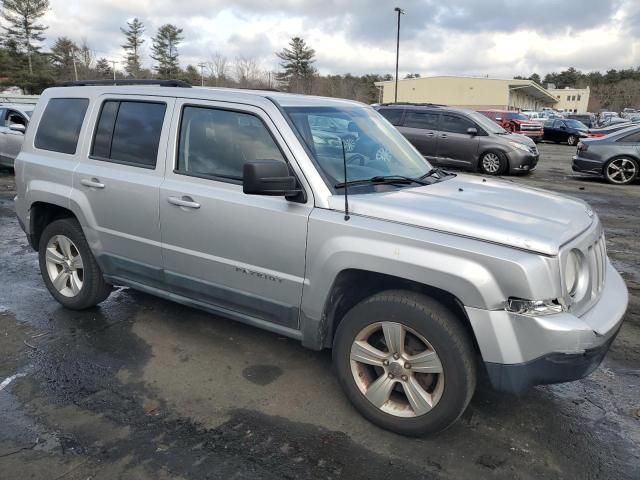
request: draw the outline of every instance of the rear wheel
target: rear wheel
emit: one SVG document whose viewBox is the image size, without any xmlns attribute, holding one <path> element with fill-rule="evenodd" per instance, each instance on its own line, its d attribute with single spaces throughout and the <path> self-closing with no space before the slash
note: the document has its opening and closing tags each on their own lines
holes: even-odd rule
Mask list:
<svg viewBox="0 0 640 480">
<path fill-rule="evenodd" d="M 567 141 L 567 142 L 569 146 L 573 146 L 577 145 L 578 141 L 578 137 L 574 135 L 569 135 Z"/>
<path fill-rule="evenodd" d="M 48 289 L 54 298 L 65 307 L 76 310 L 92 307 L 106 299 L 111 291 L 112 287 L 104 281 L 101 271 L 90 249 L 79 224 L 75 219 L 65 218 L 50 223 L 44 230 L 41 236 L 39 246 L 39 262 L 42 276 Z"/>
<path fill-rule="evenodd" d="M 604 169 L 604 174 L 606 181 L 612 184 L 623 185 L 632 183 L 637 179 L 639 171 L 638 163 L 634 159 L 626 157 L 613 159 L 607 163 Z"/>
<path fill-rule="evenodd" d="M 482 173 L 490 175 L 500 175 L 506 172 L 508 168 L 508 163 L 506 158 L 504 154 L 500 152 L 487 152 L 482 155 L 480 160 L 479 167 Z"/>
<path fill-rule="evenodd" d="M 348 397 L 361 414 L 380 427 L 405 435 L 420 435 L 442 431 L 456 421 L 466 408 L 474 392 L 476 379 L 476 368 L 471 340 L 457 318 L 440 303 L 422 294 L 400 291 L 387 291 L 375 295 L 363 301 L 348 312 L 338 327 L 334 341 L 333 357 L 339 380 Z"/>
</svg>

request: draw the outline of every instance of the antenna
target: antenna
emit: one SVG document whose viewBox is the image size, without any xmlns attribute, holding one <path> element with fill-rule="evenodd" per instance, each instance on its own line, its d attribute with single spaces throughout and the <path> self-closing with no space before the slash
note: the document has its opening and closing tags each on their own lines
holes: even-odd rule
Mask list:
<svg viewBox="0 0 640 480">
<path fill-rule="evenodd" d="M 350 219 L 349 213 L 348 200 L 348 189 L 347 168 L 347 164 L 345 148 L 344 141 L 341 140 L 343 157 L 344 179 L 344 189 L 345 209 L 345 213 L 344 220 L 347 221 Z"/>
</svg>

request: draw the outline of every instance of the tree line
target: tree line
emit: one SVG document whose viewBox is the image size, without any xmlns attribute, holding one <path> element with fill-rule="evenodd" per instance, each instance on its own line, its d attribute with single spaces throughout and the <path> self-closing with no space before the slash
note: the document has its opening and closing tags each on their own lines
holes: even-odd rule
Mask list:
<svg viewBox="0 0 640 480">
<path fill-rule="evenodd" d="M 201 64 L 181 67 L 179 49 L 184 40 L 183 29 L 173 24 L 166 24 L 159 27 L 151 39 L 149 58 L 153 67 L 145 67 L 149 62 L 145 57 L 146 27 L 141 19 L 135 18 L 121 27 L 123 56 L 115 61 L 98 55 L 85 38 L 79 42 L 64 36 L 56 38 L 49 52 L 42 49 L 47 27 L 41 20 L 50 7 L 49 0 L 5 0 L 1 14 L 5 22 L 4 33 L 0 38 L 0 86 L 17 86 L 26 94 L 36 94 L 60 81 L 121 78 L 142 79 L 179 79 L 195 85 L 252 88 L 272 88 L 293 92 L 351 98 L 370 103 L 376 101 L 378 94 L 373 82 L 391 77 L 376 75 L 319 75 L 315 65 L 315 51 L 300 37 L 293 37 L 288 46 L 275 54 L 279 60 L 280 68 L 277 72 L 263 70 L 255 58 L 241 56 L 230 59 L 220 52 L 212 52 Z"/>
<path fill-rule="evenodd" d="M 49 8 L 49 0 L 4 0 L 1 15 L 5 22 L 4 33 L 0 38 L 0 86 L 17 86 L 26 94 L 36 94 L 59 81 L 119 78 L 146 79 L 180 79 L 195 85 L 252 88 L 274 88 L 291 92 L 347 98 L 372 103 L 377 101 L 379 93 L 373 82 L 394 79 L 391 75 L 370 74 L 364 75 L 320 75 L 315 67 L 316 58 L 315 51 L 301 37 L 294 37 L 285 48 L 275 54 L 279 61 L 280 69 L 276 72 L 263 70 L 256 59 L 242 56 L 230 59 L 220 52 L 213 52 L 199 65 L 188 65 L 183 69 L 180 64 L 179 49 L 184 40 L 183 29 L 173 24 L 159 26 L 151 40 L 149 57 L 153 68 L 145 68 L 144 53 L 146 27 L 141 19 L 135 18 L 121 27 L 123 56 L 116 61 L 98 56 L 86 40 L 77 42 L 67 37 L 58 37 L 48 53 L 42 49 L 47 27 L 41 19 Z M 547 73 L 542 79 L 538 72 L 526 77 L 518 76 L 513 78 L 529 78 L 542 86 L 552 82 L 557 88 L 591 86 L 591 112 L 603 109 L 619 110 L 627 106 L 640 106 L 640 68 L 584 73 L 571 67 L 564 71 Z M 404 78 L 419 78 L 421 74 L 411 73 Z"/>
</svg>

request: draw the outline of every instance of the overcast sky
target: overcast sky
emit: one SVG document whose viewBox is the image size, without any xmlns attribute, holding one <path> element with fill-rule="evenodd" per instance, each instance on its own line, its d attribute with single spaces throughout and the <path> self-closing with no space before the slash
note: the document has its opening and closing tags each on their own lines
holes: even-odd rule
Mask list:
<svg viewBox="0 0 640 480">
<path fill-rule="evenodd" d="M 302 36 L 317 52 L 316 66 L 321 73 L 393 73 L 395 66 L 396 4 L 407 10 L 402 19 L 400 69 L 402 73 L 417 72 L 423 75 L 485 75 L 501 77 L 558 71 L 570 66 L 583 70 L 602 70 L 640 66 L 640 0 L 448 0 L 282 0 L 99 0 L 51 0 L 51 9 L 44 19 L 49 26 L 46 42 L 50 45 L 57 36 L 67 36 L 78 42 L 84 38 L 99 55 L 114 59 L 122 59 L 120 27 L 136 16 L 145 23 L 147 40 L 144 45 L 145 65 L 151 66 L 149 55 L 152 36 L 160 25 L 171 22 L 184 29 L 184 42 L 179 49 L 183 66 L 209 60 L 214 52 L 220 52 L 230 59 L 240 56 L 257 59 L 263 69 L 278 69 L 274 52 L 284 47 L 292 36 Z"/>
</svg>

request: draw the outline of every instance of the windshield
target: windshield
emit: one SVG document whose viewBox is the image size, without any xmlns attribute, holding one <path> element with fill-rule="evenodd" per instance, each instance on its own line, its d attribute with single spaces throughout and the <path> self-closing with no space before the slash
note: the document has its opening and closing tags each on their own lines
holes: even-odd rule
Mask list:
<svg viewBox="0 0 640 480">
<path fill-rule="evenodd" d="M 481 127 L 488 133 L 499 134 L 505 134 L 508 132 L 506 130 L 492 120 L 480 113 L 473 111 L 466 112 L 470 118 Z"/>
<path fill-rule="evenodd" d="M 584 130 L 588 129 L 588 127 L 580 121 L 572 119 L 568 119 L 564 121 L 568 127 L 578 129 L 584 129 Z"/>
<path fill-rule="evenodd" d="M 310 150 L 323 174 L 331 186 L 344 182 L 343 144 L 347 162 L 347 181 L 365 180 L 378 176 L 401 176 L 415 178 L 421 177 L 430 171 L 432 167 L 422 156 L 398 131 L 373 109 L 359 106 L 341 106 L 339 107 L 285 107 L 297 130 L 298 134 Z M 333 125 L 343 127 L 329 130 L 325 125 Z"/>
<path fill-rule="evenodd" d="M 513 120 L 528 120 L 528 117 L 520 113 L 516 112 L 507 112 L 505 115 L 506 119 Z"/>
</svg>

